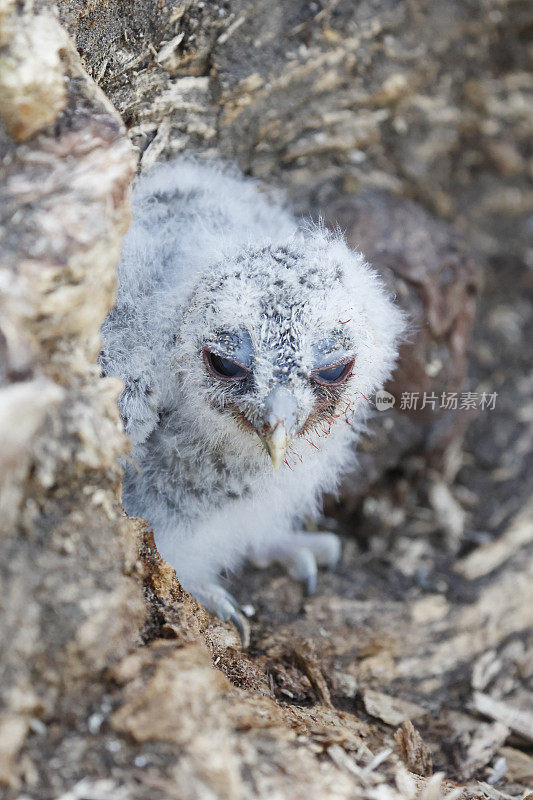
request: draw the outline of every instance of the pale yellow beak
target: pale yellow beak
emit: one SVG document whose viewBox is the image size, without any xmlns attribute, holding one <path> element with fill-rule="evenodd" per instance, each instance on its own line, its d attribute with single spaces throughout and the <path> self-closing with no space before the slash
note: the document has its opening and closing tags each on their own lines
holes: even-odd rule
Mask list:
<svg viewBox="0 0 533 800">
<path fill-rule="evenodd" d="M 262 427 L 257 429 L 265 447 L 270 456 L 274 469 L 278 470 L 284 461 L 291 441 L 297 430 L 297 402 L 291 391 L 282 386 L 278 386 L 271 390 L 264 402 L 264 413 Z"/>
<path fill-rule="evenodd" d="M 277 423 L 276 427 L 267 434 L 262 437 L 266 448 L 271 458 L 275 470 L 279 469 L 285 458 L 290 441 L 284 423 L 280 421 Z"/>
</svg>

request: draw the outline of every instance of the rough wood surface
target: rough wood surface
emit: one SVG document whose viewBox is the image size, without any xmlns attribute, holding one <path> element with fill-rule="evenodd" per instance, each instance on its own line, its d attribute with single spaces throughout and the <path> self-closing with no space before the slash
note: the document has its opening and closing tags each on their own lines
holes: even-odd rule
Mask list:
<svg viewBox="0 0 533 800">
<path fill-rule="evenodd" d="M 257 798 L 412 800 L 528 797 L 533 779 L 532 728 L 533 605 L 531 435 L 530 324 L 527 234 L 531 202 L 527 142 L 533 128 L 528 94 L 528 9 L 520 0 L 479 4 L 340 0 L 314 3 L 233 0 L 217 3 L 59 0 L 56 6 L 0 0 L 0 576 L 0 789 L 8 800 L 194 800 Z M 368 251 L 421 324 L 395 389 L 497 391 L 495 412 L 433 417 L 399 414 L 380 421 L 363 457 L 364 477 L 349 476 L 339 502 L 330 501 L 324 524 L 342 534 L 344 551 L 339 572 L 321 576 L 318 595 L 310 600 L 281 572 L 248 569 L 239 581 L 240 599 L 255 606 L 250 651 L 241 652 L 234 629 L 211 618 L 182 590 L 141 521 L 125 519 L 118 503 L 120 475 L 115 458 L 127 450 L 115 403 L 119 385 L 101 379 L 96 364 L 99 324 L 113 301 L 114 268 L 129 215 L 128 194 L 138 155 L 142 167 L 187 149 L 236 158 L 242 168 L 286 189 L 301 212 L 322 213 Z M 481 265 L 486 279 L 472 339 L 471 328 Z"/>
</svg>

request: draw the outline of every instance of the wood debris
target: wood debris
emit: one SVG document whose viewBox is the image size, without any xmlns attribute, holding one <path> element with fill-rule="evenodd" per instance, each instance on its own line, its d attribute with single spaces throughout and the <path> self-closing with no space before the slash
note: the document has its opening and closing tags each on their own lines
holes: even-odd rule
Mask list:
<svg viewBox="0 0 533 800">
<path fill-rule="evenodd" d="M 468 557 L 458 562 L 456 569 L 463 575 L 472 581 L 488 574 L 503 564 L 516 550 L 533 541 L 533 502 L 527 505 L 513 520 L 503 535 L 495 541 L 488 543 L 477 549 Z"/>
<path fill-rule="evenodd" d="M 372 716 L 376 717 L 393 726 L 397 726 L 407 721 L 425 716 L 427 712 L 424 708 L 416 704 L 369 689 L 363 691 L 363 698 L 366 711 Z"/>
<path fill-rule="evenodd" d="M 416 774 L 428 777 L 433 774 L 433 764 L 431 752 L 418 731 L 410 721 L 406 721 L 394 734 L 394 739 L 400 750 L 400 753 L 408 769 Z"/>
<path fill-rule="evenodd" d="M 500 722 L 507 726 L 516 733 L 533 742 L 533 709 L 517 708 L 510 703 L 502 700 L 497 700 L 488 695 L 481 692 L 475 692 L 473 698 L 473 704 L 475 709 L 482 714 Z"/>
</svg>

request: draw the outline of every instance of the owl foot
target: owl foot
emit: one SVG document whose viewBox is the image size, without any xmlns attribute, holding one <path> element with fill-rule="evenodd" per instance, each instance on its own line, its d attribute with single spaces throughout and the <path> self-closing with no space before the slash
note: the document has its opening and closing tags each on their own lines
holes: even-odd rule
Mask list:
<svg viewBox="0 0 533 800">
<path fill-rule="evenodd" d="M 295 532 L 281 542 L 274 542 L 261 550 L 260 556 L 253 559 L 256 565 L 262 567 L 272 562 L 276 562 L 286 567 L 290 576 L 303 583 L 306 594 L 310 596 L 316 592 L 318 567 L 322 566 L 331 569 L 335 568 L 340 558 L 341 552 L 341 546 L 339 538 L 333 533 L 319 533 Z"/>
<path fill-rule="evenodd" d="M 187 587 L 191 594 L 209 611 L 216 615 L 223 622 L 231 621 L 237 629 L 243 649 L 248 648 L 250 641 L 250 625 L 244 614 L 240 605 L 236 599 L 220 585 L 213 582 L 207 582 Z"/>
</svg>

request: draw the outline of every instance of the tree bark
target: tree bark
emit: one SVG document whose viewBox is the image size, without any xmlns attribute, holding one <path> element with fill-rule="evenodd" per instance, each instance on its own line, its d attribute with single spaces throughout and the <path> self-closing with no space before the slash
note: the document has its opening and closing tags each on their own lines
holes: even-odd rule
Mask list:
<svg viewBox="0 0 533 800">
<path fill-rule="evenodd" d="M 183 150 L 235 159 L 246 172 L 283 188 L 301 213 L 313 212 L 345 227 L 350 242 L 362 246 L 416 319 L 416 332 L 391 391 L 459 392 L 464 383 L 480 270 L 474 264 L 510 265 L 526 251 L 524 214 L 532 204 L 525 170 L 531 119 L 525 97 L 531 82 L 525 71 L 527 10 L 524 3 L 489 3 L 483 13 L 457 2 L 310 3 L 232 0 L 218 3 L 59 1 L 56 6 L 0 0 L 0 579 L 0 783 L 8 800 L 319 798 L 435 800 L 460 784 L 460 796 L 502 800 L 523 793 L 532 776 L 530 680 L 532 615 L 531 510 L 500 514 L 490 533 L 455 556 L 467 516 L 452 493 L 462 459 L 467 416 L 399 413 L 376 421 L 374 441 L 364 445 L 361 473 L 346 478 L 339 507 L 329 506 L 347 537 L 340 573 L 322 578 L 320 595 L 305 601 L 294 583 L 277 572 L 249 572 L 240 587 L 242 600 L 256 604 L 251 651 L 243 653 L 232 628 L 211 618 L 182 589 L 140 520 L 128 520 L 121 511 L 119 458 L 129 449 L 117 412 L 118 381 L 101 378 L 97 363 L 100 324 L 113 303 L 116 264 L 129 218 L 129 193 L 134 172 Z M 500 447 L 521 464 L 526 434 L 505 408 L 497 420 L 514 431 L 502 444 L 488 423 L 481 429 L 491 453 Z M 478 336 L 485 347 L 475 368 L 492 363 L 485 330 L 502 330 L 512 344 L 513 320 L 497 297 Z M 488 472 L 481 450 L 473 449 L 471 468 L 479 478 L 479 504 L 489 506 L 504 478 Z M 370 544 L 355 530 L 361 506 L 372 527 Z M 515 486 L 519 506 L 527 492 L 525 467 L 519 466 Z M 502 791 L 484 779 L 496 781 L 503 756 L 507 770 Z M 517 398 L 527 390 L 516 378 L 508 378 Z M 443 552 L 439 536 L 456 537 Z"/>
</svg>

